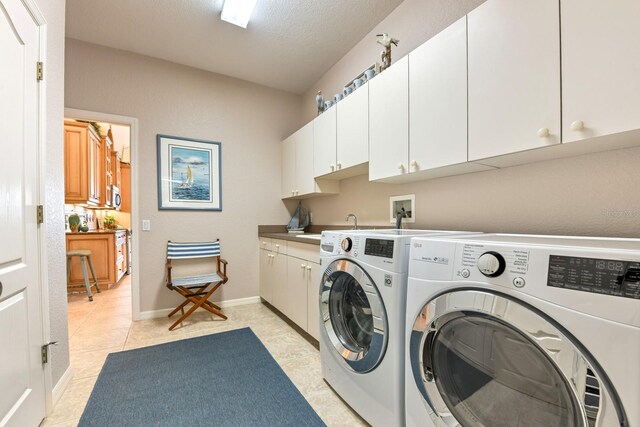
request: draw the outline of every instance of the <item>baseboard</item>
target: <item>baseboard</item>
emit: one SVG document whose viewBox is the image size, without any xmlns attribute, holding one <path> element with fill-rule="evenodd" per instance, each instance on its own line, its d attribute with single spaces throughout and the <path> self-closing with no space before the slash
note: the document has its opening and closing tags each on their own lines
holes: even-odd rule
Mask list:
<svg viewBox="0 0 640 427">
<path fill-rule="evenodd" d="M 259 303 L 261 300 L 259 296 L 255 296 L 251 297 L 229 300 L 223 301 L 215 301 L 216 304 L 223 308 L 228 307 L 236 306 Z M 140 312 L 137 320 L 146 320 L 163 317 L 167 316 L 174 308 L 169 308 L 167 309 L 154 310 L 148 311 L 144 311 Z"/>
<path fill-rule="evenodd" d="M 52 408 L 55 408 L 58 402 L 66 390 L 71 381 L 73 377 L 73 370 L 70 364 L 65 372 L 57 383 L 52 390 Z"/>
</svg>

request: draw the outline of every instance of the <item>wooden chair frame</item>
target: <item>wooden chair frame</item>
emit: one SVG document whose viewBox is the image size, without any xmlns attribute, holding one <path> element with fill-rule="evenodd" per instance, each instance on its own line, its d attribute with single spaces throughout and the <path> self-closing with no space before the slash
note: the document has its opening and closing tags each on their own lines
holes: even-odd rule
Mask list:
<svg viewBox="0 0 640 427">
<path fill-rule="evenodd" d="M 170 332 L 200 307 L 215 315 L 227 320 L 227 316 L 222 313 L 221 307 L 208 300 L 219 287 L 228 281 L 227 272 L 227 268 L 228 262 L 219 255 L 216 255 L 216 273 L 221 280 L 211 281 L 203 283 L 186 286 L 180 285 L 174 287 L 172 277 L 172 259 L 168 257 L 166 261 L 167 277 L 166 287 L 176 291 L 185 298 L 185 301 L 176 307 L 167 317 L 171 317 L 179 311 L 183 313 L 169 328 Z M 194 304 L 185 312 L 184 310 L 185 306 L 190 303 Z M 211 286 L 209 290 L 206 289 Z"/>
</svg>

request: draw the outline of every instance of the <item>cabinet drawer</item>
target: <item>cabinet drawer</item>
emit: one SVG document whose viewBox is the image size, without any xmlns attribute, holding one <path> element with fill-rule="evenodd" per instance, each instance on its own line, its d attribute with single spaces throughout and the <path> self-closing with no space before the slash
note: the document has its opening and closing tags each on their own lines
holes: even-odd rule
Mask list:
<svg viewBox="0 0 640 427">
<path fill-rule="evenodd" d="M 287 253 L 287 241 L 275 239 L 265 238 L 259 238 L 259 248 L 265 250 L 275 252 L 286 255 Z"/>
<path fill-rule="evenodd" d="M 287 252 L 289 256 L 298 258 L 319 264 L 320 262 L 320 250 L 319 246 L 304 243 L 292 242 L 288 242 Z"/>
</svg>

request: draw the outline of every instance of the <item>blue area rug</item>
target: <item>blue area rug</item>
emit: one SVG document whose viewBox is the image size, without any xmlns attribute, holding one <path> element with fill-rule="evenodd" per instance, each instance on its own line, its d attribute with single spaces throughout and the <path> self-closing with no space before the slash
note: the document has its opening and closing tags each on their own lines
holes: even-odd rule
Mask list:
<svg viewBox="0 0 640 427">
<path fill-rule="evenodd" d="M 261 342 L 249 328 L 237 330 L 111 354 L 107 358 L 80 421 L 79 426 L 320 426 L 325 425 L 275 361 Z"/>
</svg>

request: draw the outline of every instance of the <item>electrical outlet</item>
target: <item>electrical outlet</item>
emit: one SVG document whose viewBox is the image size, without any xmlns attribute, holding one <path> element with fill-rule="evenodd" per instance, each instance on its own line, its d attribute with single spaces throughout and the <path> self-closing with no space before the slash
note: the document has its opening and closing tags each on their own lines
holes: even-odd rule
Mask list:
<svg viewBox="0 0 640 427">
<path fill-rule="evenodd" d="M 150 220 L 142 220 L 142 231 L 150 231 L 151 227 L 150 222 Z"/>
</svg>

